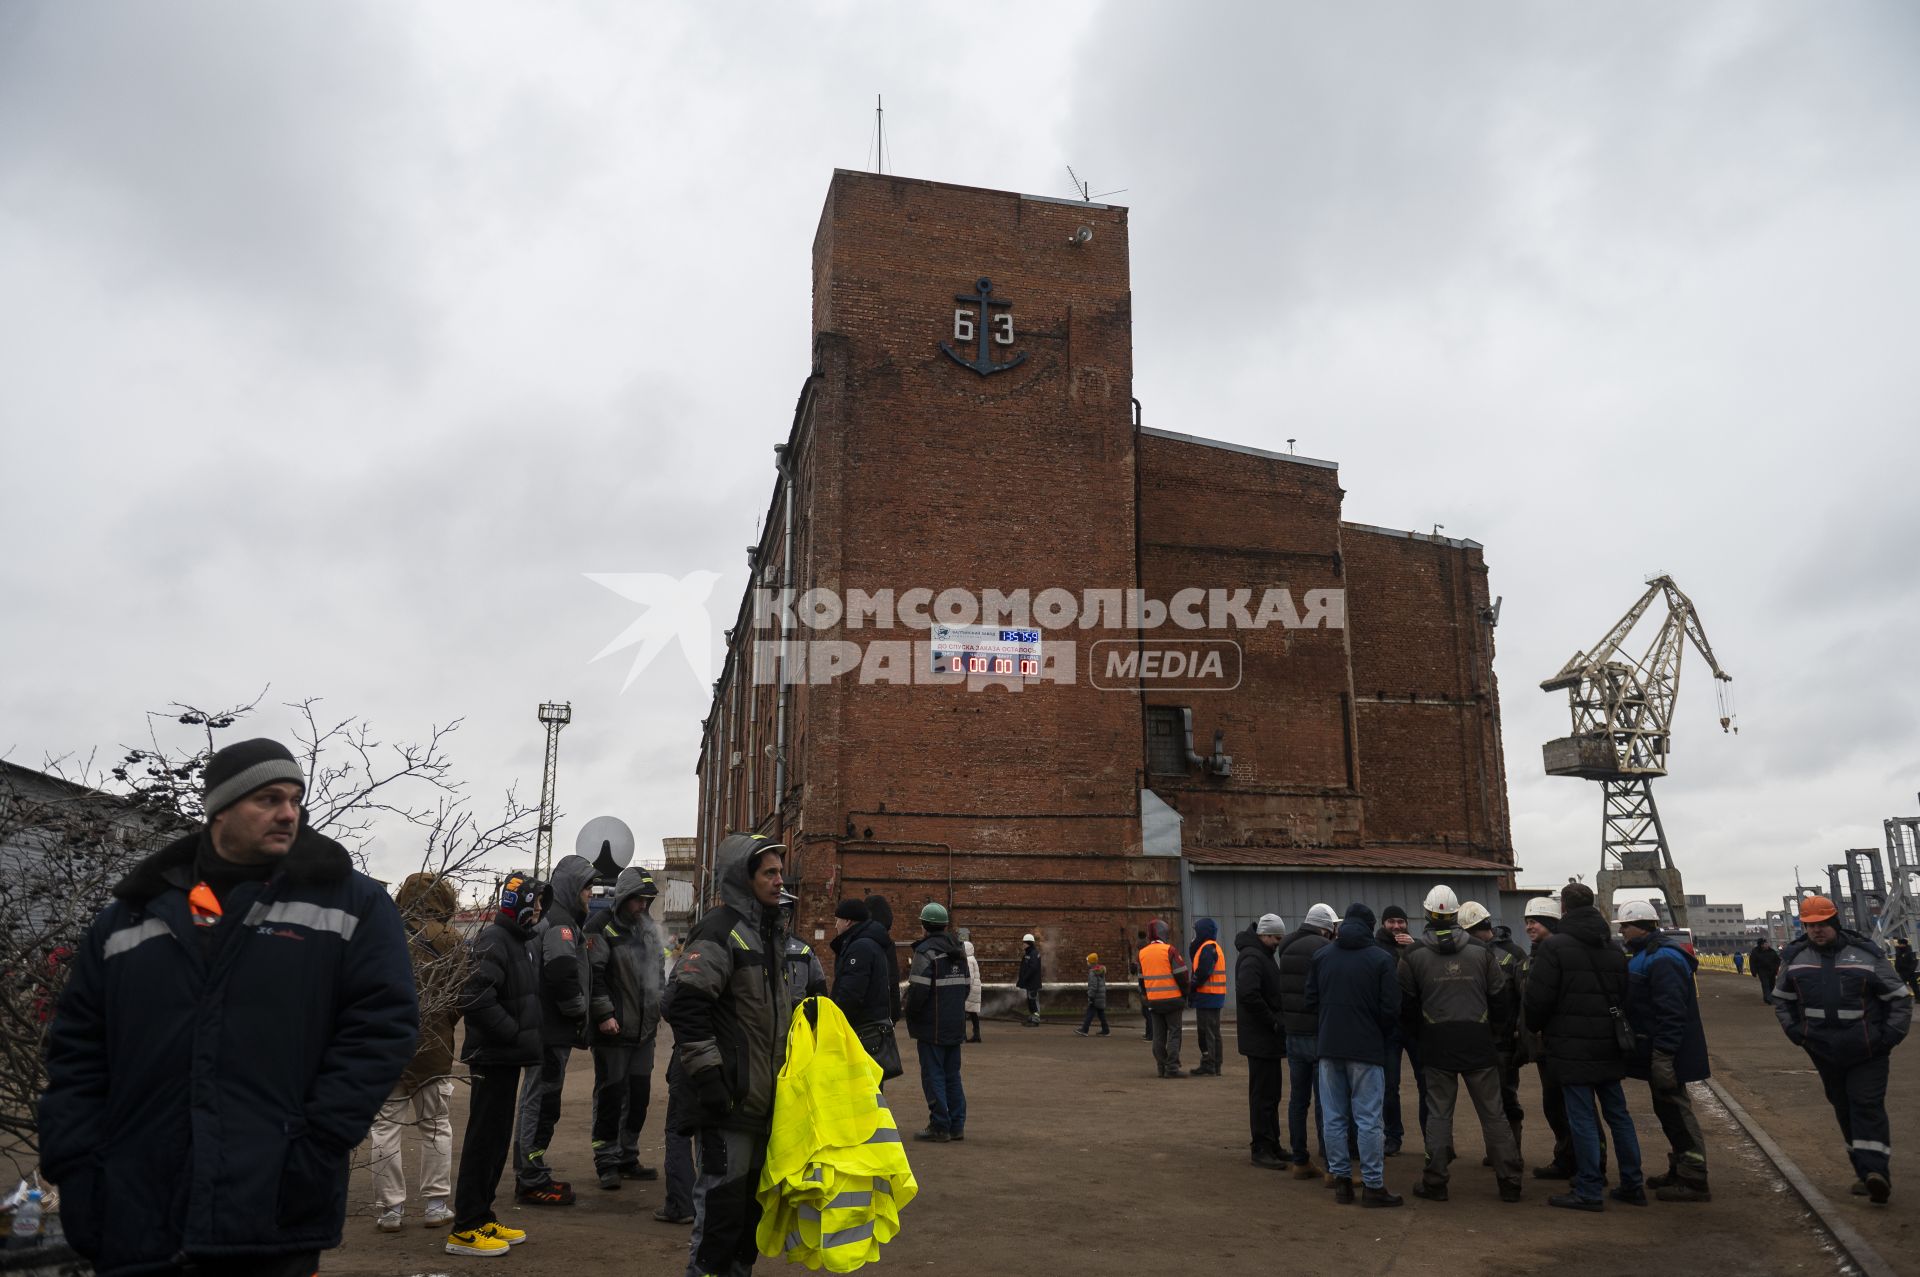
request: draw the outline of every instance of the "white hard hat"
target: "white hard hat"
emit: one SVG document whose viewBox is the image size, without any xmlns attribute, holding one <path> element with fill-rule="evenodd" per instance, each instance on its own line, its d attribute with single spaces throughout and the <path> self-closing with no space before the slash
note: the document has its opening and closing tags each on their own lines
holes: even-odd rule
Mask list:
<svg viewBox="0 0 1920 1277">
<path fill-rule="evenodd" d="M 1525 906 L 1524 917 L 1540 917 L 1558 920 L 1563 916 L 1561 903 L 1556 897 L 1547 896 L 1530 899 Z"/>
<path fill-rule="evenodd" d="M 1309 910 L 1305 919 L 1305 925 L 1326 930 L 1336 930 L 1340 924 L 1340 917 L 1327 903 L 1316 903 Z"/>
<path fill-rule="evenodd" d="M 1035 942 L 1035 936 L 1030 932 L 1023 935 L 1022 940 L 1023 942 L 1030 943 Z"/>
<path fill-rule="evenodd" d="M 1457 896 L 1451 888 L 1444 885 L 1438 885 L 1429 892 L 1423 904 L 1424 911 L 1430 915 L 1453 915 L 1459 912 L 1460 906 Z"/>
<path fill-rule="evenodd" d="M 1476 901 L 1467 901 L 1462 904 L 1459 911 L 1459 924 L 1461 928 L 1470 931 L 1489 921 L 1491 916 L 1485 907 Z"/>
<path fill-rule="evenodd" d="M 1621 903 L 1616 911 L 1616 924 L 1637 923 L 1658 924 L 1658 914 L 1651 902 L 1644 900 L 1629 900 Z"/>
</svg>

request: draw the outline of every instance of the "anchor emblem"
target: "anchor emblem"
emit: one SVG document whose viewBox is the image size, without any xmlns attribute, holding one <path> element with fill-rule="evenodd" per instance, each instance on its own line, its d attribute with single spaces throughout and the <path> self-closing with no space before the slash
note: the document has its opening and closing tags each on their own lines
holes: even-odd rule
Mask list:
<svg viewBox="0 0 1920 1277">
<path fill-rule="evenodd" d="M 1023 363 L 1027 356 L 1023 351 L 1003 363 L 995 363 L 990 355 L 991 345 L 1011 346 L 1014 342 L 1012 302 L 992 297 L 993 286 L 990 278 L 982 277 L 976 280 L 976 292 L 971 295 L 955 295 L 955 301 L 964 304 L 955 310 L 953 336 L 956 343 L 975 342 L 973 358 L 967 358 L 946 341 L 940 342 L 940 349 L 957 363 L 976 372 L 983 377 L 1006 371 Z"/>
</svg>

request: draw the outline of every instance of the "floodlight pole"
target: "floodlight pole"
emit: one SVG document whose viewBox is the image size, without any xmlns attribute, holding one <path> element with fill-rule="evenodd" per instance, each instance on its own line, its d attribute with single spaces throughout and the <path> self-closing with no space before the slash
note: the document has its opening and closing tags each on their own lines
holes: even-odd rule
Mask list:
<svg viewBox="0 0 1920 1277">
<path fill-rule="evenodd" d="M 538 713 L 539 721 L 546 726 L 547 738 L 533 874 L 543 880 L 547 880 L 552 854 L 552 836 L 555 817 L 558 742 L 560 730 L 571 721 L 570 703 L 541 703 Z"/>
</svg>

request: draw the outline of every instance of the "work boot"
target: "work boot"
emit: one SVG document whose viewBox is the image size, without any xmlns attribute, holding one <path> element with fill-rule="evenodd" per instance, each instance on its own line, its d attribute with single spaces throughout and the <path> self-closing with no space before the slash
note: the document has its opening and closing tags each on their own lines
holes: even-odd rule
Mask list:
<svg viewBox="0 0 1920 1277">
<path fill-rule="evenodd" d="M 1522 1200 L 1522 1186 L 1520 1180 L 1516 1178 L 1498 1180 L 1500 1200 L 1505 1203 L 1516 1203 Z"/>
<path fill-rule="evenodd" d="M 1335 1199 L 1337 1204 L 1345 1205 L 1352 1204 L 1355 1199 L 1353 1183 L 1350 1177 L 1340 1177 L 1334 1180 Z"/>
<path fill-rule="evenodd" d="M 1405 1199 L 1401 1196 L 1390 1192 L 1383 1186 L 1377 1188 L 1369 1186 L 1364 1188 L 1361 1198 L 1361 1206 L 1368 1208 L 1390 1208 L 1402 1206 Z"/>
<path fill-rule="evenodd" d="M 951 1138 L 950 1132 L 946 1130 L 929 1126 L 913 1133 L 912 1138 L 918 1141 L 931 1142 L 950 1142 Z"/>
<path fill-rule="evenodd" d="M 569 1206 L 575 1204 L 575 1195 L 570 1184 L 562 1181 L 551 1180 L 543 1184 L 532 1186 L 518 1186 L 515 1192 L 515 1201 L 526 1204 Z"/>
<path fill-rule="evenodd" d="M 1310 1180 L 1317 1177 L 1318 1173 L 1310 1163 L 1293 1163 L 1291 1170 L 1291 1177 L 1298 1180 Z"/>
<path fill-rule="evenodd" d="M 1890 1180 L 1884 1173 L 1872 1172 L 1865 1177 L 1865 1183 L 1870 1201 L 1875 1204 L 1884 1204 L 1890 1199 Z"/>
<path fill-rule="evenodd" d="M 1444 1183 L 1431 1183 L 1423 1179 L 1415 1184 L 1411 1190 L 1413 1195 L 1424 1200 L 1439 1202 L 1446 1202 L 1448 1198 L 1448 1186 Z"/>
<path fill-rule="evenodd" d="M 619 1172 L 622 1179 L 641 1181 L 654 1181 L 658 1179 L 659 1173 L 657 1169 L 636 1162 L 632 1164 L 621 1166 Z"/>
<path fill-rule="evenodd" d="M 1605 1210 L 1604 1201 L 1598 1198 L 1586 1199 L 1571 1193 L 1550 1196 L 1547 1200 L 1549 1206 L 1598 1213 Z"/>
<path fill-rule="evenodd" d="M 1671 1153 L 1668 1158 L 1666 1173 L 1657 1175 L 1647 1176 L 1645 1180 L 1645 1187 L 1650 1190 L 1658 1190 L 1679 1182 L 1677 1160 Z"/>
<path fill-rule="evenodd" d="M 598 1172 L 598 1187 L 604 1191 L 619 1191 L 622 1185 L 621 1177 L 617 1167 L 608 1167 Z"/>
<path fill-rule="evenodd" d="M 1648 1198 L 1644 1188 L 1628 1189 L 1624 1187 L 1616 1187 L 1609 1190 L 1608 1196 L 1615 1201 L 1634 1206 L 1644 1207 L 1648 1205 Z M 1666 1190 L 1661 1190 L 1661 1200 L 1670 1200 L 1665 1195 Z"/>
<path fill-rule="evenodd" d="M 1259 1167 L 1278 1170 L 1285 1170 L 1291 1165 L 1272 1152 L 1260 1149 L 1256 1149 L 1252 1152 L 1251 1159 L 1252 1164 Z"/>
<path fill-rule="evenodd" d="M 1868 1196 L 1868 1188 L 1866 1182 L 1860 1179 L 1856 1179 L 1850 1187 L 1849 1191 L 1851 1195 L 1858 1196 Z"/>
<path fill-rule="evenodd" d="M 1655 1195 L 1658 1200 L 1665 1202 L 1710 1202 L 1713 1198 L 1705 1182 L 1693 1183 L 1684 1183 L 1677 1180 L 1657 1188 Z"/>
<path fill-rule="evenodd" d="M 1531 1172 L 1532 1177 L 1537 1180 L 1550 1181 L 1569 1181 L 1572 1177 L 1572 1171 L 1552 1164 L 1547 1166 L 1535 1167 Z"/>
</svg>

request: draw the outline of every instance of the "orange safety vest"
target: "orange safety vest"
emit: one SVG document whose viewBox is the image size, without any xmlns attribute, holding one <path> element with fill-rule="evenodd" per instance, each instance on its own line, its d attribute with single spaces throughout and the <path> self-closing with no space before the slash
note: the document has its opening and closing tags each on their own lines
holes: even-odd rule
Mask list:
<svg viewBox="0 0 1920 1277">
<path fill-rule="evenodd" d="M 1196 950 L 1194 966 L 1197 970 L 1200 954 L 1210 947 L 1214 950 L 1215 958 L 1214 965 L 1204 985 L 1195 991 L 1196 995 L 1218 995 L 1224 997 L 1227 992 L 1227 985 L 1225 973 L 1224 952 L 1216 940 L 1207 940 Z"/>
<path fill-rule="evenodd" d="M 1145 998 L 1149 1002 L 1180 1000 L 1183 995 L 1175 978 L 1172 964 L 1173 950 L 1165 941 L 1150 942 L 1138 951 L 1138 958 L 1142 975 L 1141 981 Z"/>
</svg>

